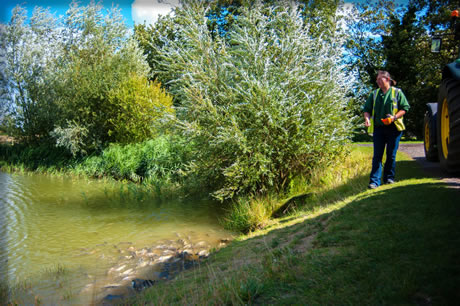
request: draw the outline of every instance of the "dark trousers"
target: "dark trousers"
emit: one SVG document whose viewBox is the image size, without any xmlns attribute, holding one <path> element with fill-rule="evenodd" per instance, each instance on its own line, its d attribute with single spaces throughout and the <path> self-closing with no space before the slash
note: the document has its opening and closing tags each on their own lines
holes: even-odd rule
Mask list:
<svg viewBox="0 0 460 306">
<path fill-rule="evenodd" d="M 392 124 L 388 126 L 376 127 L 375 126 L 373 136 L 373 146 L 374 150 L 372 162 L 372 168 L 370 176 L 370 184 L 381 185 L 382 171 L 382 161 L 384 152 L 386 147 L 386 161 L 383 170 L 383 183 L 386 183 L 389 179 L 394 180 L 395 176 L 396 156 L 402 134 L 402 132 L 398 131 L 395 125 Z"/>
</svg>

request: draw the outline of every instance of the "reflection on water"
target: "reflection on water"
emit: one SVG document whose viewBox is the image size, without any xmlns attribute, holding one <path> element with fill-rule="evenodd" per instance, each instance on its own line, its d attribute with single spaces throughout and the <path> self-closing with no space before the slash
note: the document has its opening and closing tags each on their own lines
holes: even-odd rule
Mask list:
<svg viewBox="0 0 460 306">
<path fill-rule="evenodd" d="M 21 302 L 32 302 L 38 297 L 42 303 L 70 304 L 90 301 L 91 295 L 95 294 L 94 284 L 108 282 L 121 279 L 122 275 L 112 272 L 124 265 L 130 269 L 119 269 L 127 278 L 141 265 L 146 268 L 154 259 L 147 260 L 136 252 L 155 255 L 157 260 L 165 255 L 155 251 L 158 247 L 181 250 L 202 244 L 208 248 L 217 247 L 222 239 L 232 235 L 218 225 L 219 206 L 209 201 L 182 201 L 178 200 L 159 202 L 152 199 L 149 190 L 135 185 L 50 177 L 41 175 L 13 175 L 0 172 L 0 248 L 1 256 L 0 275 L 7 276 L 10 284 L 27 283 L 27 294 L 17 297 Z"/>
</svg>

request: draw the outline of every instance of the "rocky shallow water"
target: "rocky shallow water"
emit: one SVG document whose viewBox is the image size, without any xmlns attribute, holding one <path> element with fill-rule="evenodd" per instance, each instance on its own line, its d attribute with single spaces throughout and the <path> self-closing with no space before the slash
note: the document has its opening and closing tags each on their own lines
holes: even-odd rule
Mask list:
<svg viewBox="0 0 460 306">
<path fill-rule="evenodd" d="M 204 259 L 208 257 L 211 249 L 218 249 L 223 247 L 231 241 L 230 237 L 211 242 L 203 240 L 196 241 L 190 236 L 177 233 L 177 240 L 165 240 L 159 241 L 152 245 L 137 248 L 130 242 L 121 242 L 115 245 L 102 244 L 91 250 L 86 249 L 81 251 L 83 255 L 97 251 L 102 259 L 112 262 L 111 267 L 107 270 L 105 279 L 92 280 L 90 274 L 88 284 L 81 289 L 80 294 L 92 296 L 94 302 L 104 305 L 109 305 L 118 303 L 123 299 L 134 295 L 154 285 L 158 282 L 170 280 L 182 271 L 193 267 L 197 265 Z M 103 251 L 113 249 L 108 252 Z"/>
</svg>

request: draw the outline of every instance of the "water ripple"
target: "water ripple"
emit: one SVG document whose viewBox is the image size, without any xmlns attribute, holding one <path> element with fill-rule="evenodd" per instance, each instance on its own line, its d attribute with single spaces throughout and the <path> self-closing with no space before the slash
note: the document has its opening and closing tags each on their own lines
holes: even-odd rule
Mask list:
<svg viewBox="0 0 460 306">
<path fill-rule="evenodd" d="M 26 207 L 24 207 L 24 203 L 31 203 L 31 195 L 20 181 L 12 180 L 9 176 L 8 178 L 2 177 L 2 182 L 4 194 L 2 198 L 2 204 L 4 213 L 2 222 L 6 222 L 1 226 L 3 242 L 1 242 L 5 247 L 5 256 L 8 260 L 8 270 L 9 277 L 14 277 L 14 272 L 17 268 L 17 265 L 24 259 L 23 247 L 26 242 L 28 235 L 28 227 L 25 216 Z M 14 257 L 14 261 L 10 259 Z"/>
</svg>

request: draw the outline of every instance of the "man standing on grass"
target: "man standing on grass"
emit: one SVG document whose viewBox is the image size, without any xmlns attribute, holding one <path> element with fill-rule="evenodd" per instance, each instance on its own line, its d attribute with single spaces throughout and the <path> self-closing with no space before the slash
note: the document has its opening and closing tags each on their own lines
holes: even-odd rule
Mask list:
<svg viewBox="0 0 460 306">
<path fill-rule="evenodd" d="M 368 132 L 373 135 L 373 150 L 372 168 L 370 176 L 369 188 L 373 189 L 381 186 L 382 172 L 382 159 L 386 146 L 386 161 L 383 170 L 383 184 L 394 184 L 395 176 L 396 155 L 403 130 L 406 130 L 403 121 L 403 117 L 410 108 L 408 101 L 402 91 L 398 88 L 394 87 L 396 83 L 387 71 L 378 71 L 377 79 L 378 89 L 374 90 L 368 98 L 364 106 L 364 113 L 365 125 L 368 129 Z"/>
</svg>

